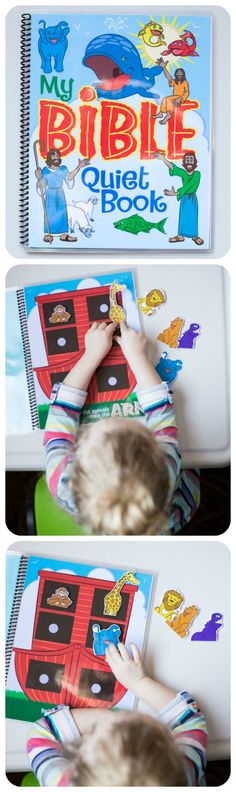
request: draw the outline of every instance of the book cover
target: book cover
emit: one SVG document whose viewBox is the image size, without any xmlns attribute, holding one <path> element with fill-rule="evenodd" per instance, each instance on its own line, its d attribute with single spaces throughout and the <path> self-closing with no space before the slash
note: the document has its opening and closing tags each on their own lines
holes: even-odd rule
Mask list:
<svg viewBox="0 0 236 792">
<path fill-rule="evenodd" d="M 130 709 L 134 706 L 134 696 L 116 680 L 109 667 L 105 657 L 106 646 L 111 642 L 116 644 L 120 640 L 128 646 L 130 642 L 135 642 L 142 651 L 153 580 L 153 576 L 145 572 L 52 559 L 29 556 L 22 556 L 18 567 L 13 604 L 11 599 L 11 616 L 8 620 L 7 652 L 6 717 L 35 721 L 46 710 L 58 704 L 67 704 L 72 707 L 118 707 Z M 10 575 L 12 568 L 11 553 L 8 569 Z"/>
<path fill-rule="evenodd" d="M 28 218 L 24 188 L 22 183 L 22 238 L 31 248 L 54 249 L 122 249 L 189 250 L 210 248 L 211 182 L 211 17 L 191 15 L 186 8 L 186 14 L 166 15 L 157 11 L 154 16 L 144 12 L 138 16 L 121 9 L 119 16 L 106 14 L 67 14 L 66 9 L 60 14 L 24 14 L 22 40 L 30 50 L 27 69 L 23 62 L 23 105 L 29 116 L 28 140 L 26 128 L 22 167 L 23 179 L 28 181 Z"/>
</svg>

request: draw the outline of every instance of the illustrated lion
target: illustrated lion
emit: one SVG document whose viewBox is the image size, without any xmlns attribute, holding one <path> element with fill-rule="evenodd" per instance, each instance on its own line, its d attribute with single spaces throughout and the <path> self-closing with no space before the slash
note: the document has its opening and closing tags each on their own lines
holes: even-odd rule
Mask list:
<svg viewBox="0 0 236 792">
<path fill-rule="evenodd" d="M 160 307 L 164 303 L 166 302 L 166 295 L 162 290 L 158 289 L 153 289 L 143 298 L 137 298 L 137 302 L 141 309 L 144 314 L 149 315 L 154 314 L 155 309 Z"/>
<path fill-rule="evenodd" d="M 175 590 L 167 590 L 164 595 L 160 606 L 157 606 L 154 610 L 155 612 L 160 614 L 166 621 L 172 621 L 173 618 L 178 615 L 178 611 L 182 604 L 184 600 L 183 595 L 179 592 Z"/>
</svg>

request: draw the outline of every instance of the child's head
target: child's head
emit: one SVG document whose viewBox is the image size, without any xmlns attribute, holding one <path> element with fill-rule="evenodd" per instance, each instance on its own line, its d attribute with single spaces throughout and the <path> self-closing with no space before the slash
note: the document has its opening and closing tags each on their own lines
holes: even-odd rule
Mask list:
<svg viewBox="0 0 236 792">
<path fill-rule="evenodd" d="M 93 728 L 83 735 L 80 741 L 67 749 L 66 754 L 70 761 L 71 775 L 70 782 L 72 786 L 175 786 L 186 786 L 186 777 L 184 769 L 182 756 L 171 735 L 163 724 L 151 717 L 137 712 L 129 713 L 109 711 L 101 724 L 100 718 Z"/>
<path fill-rule="evenodd" d="M 78 512 L 80 521 L 92 529 L 95 533 L 115 535 L 138 535 L 159 533 L 164 519 L 163 514 L 168 498 L 169 478 L 164 454 L 151 432 L 140 421 L 117 418 L 104 419 L 88 427 L 81 432 L 75 452 L 71 485 L 74 499 Z"/>
</svg>

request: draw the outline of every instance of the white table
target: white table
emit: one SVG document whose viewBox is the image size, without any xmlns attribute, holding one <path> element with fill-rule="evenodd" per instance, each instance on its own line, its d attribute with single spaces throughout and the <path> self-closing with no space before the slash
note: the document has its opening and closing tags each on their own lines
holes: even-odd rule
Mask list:
<svg viewBox="0 0 236 792">
<path fill-rule="evenodd" d="M 172 359 L 180 358 L 183 362 L 183 368 L 173 386 L 174 390 L 180 444 L 184 466 L 222 466 L 229 463 L 230 455 L 228 338 L 228 320 L 229 316 L 228 297 L 229 280 L 226 270 L 219 265 L 205 264 L 192 265 L 148 264 L 142 261 L 136 266 L 132 260 L 122 264 L 120 260 L 112 260 L 112 266 L 84 262 L 76 265 L 71 263 L 43 265 L 34 263 L 14 267 L 7 273 L 6 286 L 12 287 L 63 280 L 75 277 L 91 276 L 99 274 L 131 270 L 134 274 L 137 296 L 143 296 L 154 287 L 164 289 L 167 295 L 167 302 L 151 317 L 144 316 L 140 311 L 140 320 L 145 333 L 150 341 L 150 349 L 154 365 L 165 350 Z M 6 451 L 6 465 L 8 470 L 44 470 L 45 461 L 42 446 L 42 431 L 35 431 L 27 435 L 12 435 L 7 438 Z M 198 322 L 202 328 L 194 349 L 171 349 L 157 340 L 157 335 L 177 316 L 183 317 L 186 321 L 184 329 L 188 327 L 190 322 Z"/>
</svg>

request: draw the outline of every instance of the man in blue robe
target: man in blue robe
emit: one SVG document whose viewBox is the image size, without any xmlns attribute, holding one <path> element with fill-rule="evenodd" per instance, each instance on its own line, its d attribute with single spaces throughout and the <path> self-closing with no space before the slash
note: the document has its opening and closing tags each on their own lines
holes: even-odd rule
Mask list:
<svg viewBox="0 0 236 792">
<path fill-rule="evenodd" d="M 69 235 L 68 230 L 67 204 L 63 187 L 63 182 L 65 182 L 68 188 L 72 189 L 74 185 L 74 180 L 81 168 L 89 164 L 89 159 L 78 160 L 78 164 L 74 170 L 70 172 L 66 166 L 62 165 L 62 161 L 59 149 L 50 149 L 47 154 L 45 167 L 41 168 L 37 168 L 35 172 L 37 180 L 37 191 L 39 195 L 43 195 L 45 200 L 44 225 L 44 236 L 43 238 L 45 242 L 51 242 L 54 236 L 59 236 L 60 240 L 64 242 L 75 242 L 77 238 Z"/>
</svg>

